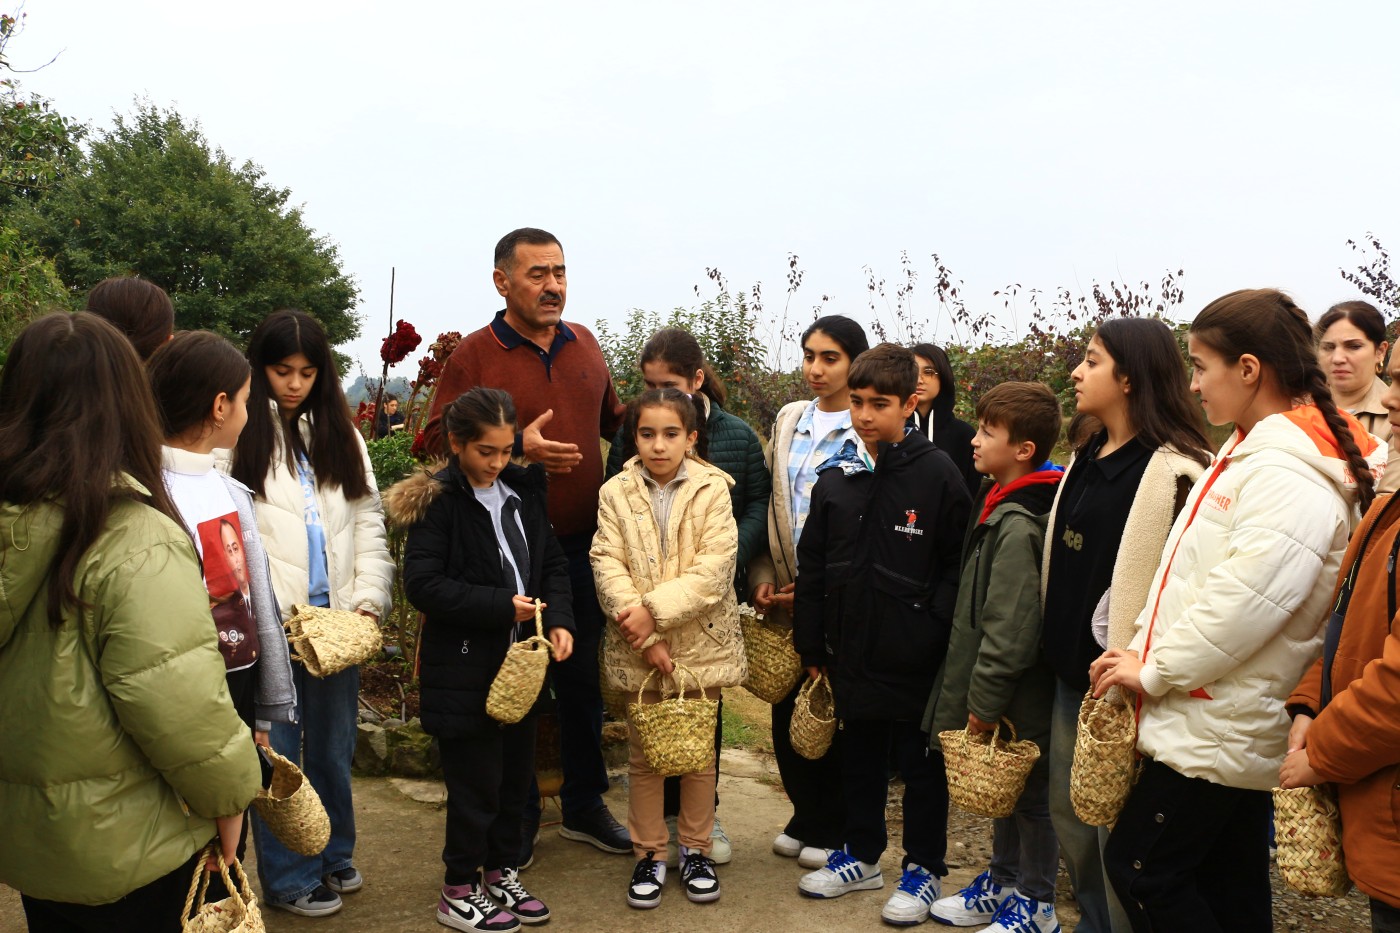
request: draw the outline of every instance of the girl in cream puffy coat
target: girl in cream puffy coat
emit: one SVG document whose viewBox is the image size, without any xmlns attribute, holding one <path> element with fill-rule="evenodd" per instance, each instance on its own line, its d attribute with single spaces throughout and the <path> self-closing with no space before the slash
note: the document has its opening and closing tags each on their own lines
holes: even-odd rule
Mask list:
<svg viewBox="0 0 1400 933">
<path fill-rule="evenodd" d="M 629 407 L 627 429 L 635 437 L 638 453 L 600 491 L 598 528 L 591 555 L 600 604 L 610 624 L 605 631 L 603 668 L 611 685 L 633 693 L 642 688 L 649 672 L 654 672 L 645 700 L 656 701 L 661 685 L 673 691 L 680 678 L 676 663 L 695 674 L 708 697 L 718 699 L 720 687 L 740 685 L 747 673 L 733 582 L 738 531 L 731 508 L 729 476 L 694 455 L 698 421 L 695 403 L 678 389 L 648 390 Z M 628 827 L 638 861 L 629 886 L 628 903 L 641 909 L 657 906 L 664 881 L 668 833 L 663 814 L 663 779 L 646 762 L 635 727 L 628 723 L 631 743 Z M 681 844 L 681 879 L 692 902 L 714 901 L 720 888 L 709 855 L 714 814 L 714 762 L 704 772 L 682 775 L 678 833 Z M 693 694 L 694 684 L 687 677 L 684 686 Z"/>
<path fill-rule="evenodd" d="M 389 608 L 394 567 L 388 553 L 382 508 L 364 443 L 351 421 L 325 333 L 315 319 L 299 311 L 278 311 L 266 318 L 251 334 L 248 351 L 252 372 L 248 423 L 238 441 L 231 464 L 231 475 L 254 492 L 258 526 L 270 563 L 273 588 L 285 621 L 298 603 L 358 612 L 377 621 Z M 341 909 L 340 894 L 358 890 L 364 881 L 353 865 L 355 826 L 349 774 L 356 741 L 359 671 L 355 666 L 325 678 L 313 678 L 299 663 L 293 669 L 298 704 L 296 724 L 274 723 L 270 736 L 272 748 L 301 766 L 330 816 L 331 834 L 327 848 L 318 856 L 300 856 L 281 845 L 259 820 L 254 822 L 257 863 L 265 902 L 301 916 L 325 916 Z"/>
<path fill-rule="evenodd" d="M 1107 842 L 1103 864 L 1135 930 L 1271 930 L 1268 840 L 1271 789 L 1286 749 L 1289 721 L 1283 707 L 1290 688 L 1319 653 L 1334 579 L 1360 504 L 1366 506 L 1385 463 L 1385 448 L 1350 416 L 1338 411 L 1314 356 L 1310 322 L 1288 297 L 1274 290 L 1232 292 L 1207 306 L 1193 322 L 1188 340 L 1193 381 L 1209 422 L 1236 427 L 1212 466 L 1194 486 L 1166 541 L 1162 558 L 1128 649 L 1112 649 L 1092 663 L 1090 674 L 1096 696 L 1119 684 L 1140 695 L 1138 751 L 1148 760 Z"/>
</svg>

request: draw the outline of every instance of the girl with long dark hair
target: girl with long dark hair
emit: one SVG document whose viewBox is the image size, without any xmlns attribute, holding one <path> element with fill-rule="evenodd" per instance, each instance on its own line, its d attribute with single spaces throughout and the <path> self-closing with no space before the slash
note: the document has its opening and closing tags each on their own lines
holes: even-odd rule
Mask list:
<svg viewBox="0 0 1400 933">
<path fill-rule="evenodd" d="M 919 368 L 917 388 L 918 402 L 909 422 L 949 456 L 963 477 L 973 498 L 977 497 L 982 477 L 973 464 L 971 441 L 976 433 L 974 427 L 958 419 L 954 413 L 957 394 L 956 383 L 949 358 L 943 349 L 933 343 L 920 343 L 910 346 Z"/>
<path fill-rule="evenodd" d="M 359 612 L 377 621 L 390 605 L 394 567 L 387 550 L 383 515 L 365 445 L 352 423 L 326 333 L 315 319 L 301 311 L 285 310 L 272 313 L 252 332 L 247 353 L 252 372 L 247 422 L 232 456 L 231 475 L 256 494 L 258 527 L 270 561 L 273 587 L 285 621 L 297 603 Z M 320 855 L 307 857 L 290 852 L 255 818 L 258 869 L 266 902 L 303 916 L 324 916 L 341 909 L 340 894 L 358 891 L 364 880 L 353 864 L 355 829 L 349 774 L 356 740 L 359 671 L 356 666 L 324 678 L 313 678 L 300 664 L 294 668 L 298 722 L 272 724 L 271 747 L 301 766 L 325 804 L 331 823 L 330 843 Z"/>
</svg>

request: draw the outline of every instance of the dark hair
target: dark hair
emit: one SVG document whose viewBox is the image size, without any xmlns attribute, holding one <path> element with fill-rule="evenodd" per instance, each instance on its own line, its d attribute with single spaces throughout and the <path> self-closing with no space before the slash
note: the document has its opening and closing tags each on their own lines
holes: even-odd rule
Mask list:
<svg viewBox="0 0 1400 933">
<path fill-rule="evenodd" d="M 1313 330 L 1306 315 L 1289 296 L 1275 289 L 1237 290 L 1217 299 L 1204 308 L 1191 324 L 1190 333 L 1213 349 L 1232 365 L 1243 355 L 1251 354 L 1272 371 L 1282 391 L 1294 399 L 1310 397 L 1325 419 L 1357 482 L 1359 504 L 1363 512 L 1368 509 L 1374 496 L 1374 478 L 1345 419 L 1337 408 L 1325 377 L 1318 364 Z"/>
<path fill-rule="evenodd" d="M 919 343 L 910 347 L 911 351 L 917 357 L 929 360 L 935 369 L 939 382 L 939 393 L 933 401 L 931 412 L 933 416 L 933 426 L 936 431 L 953 419 L 956 400 L 956 386 L 950 362 L 944 350 L 932 343 Z"/>
<path fill-rule="evenodd" d="M 0 500 L 21 505 L 52 499 L 64 513 L 56 550 L 48 571 L 48 621 L 56 628 L 62 624 L 62 611 L 83 606 L 74 587 L 78 563 L 106 527 L 114 500 L 130 499 L 147 504 L 179 524 L 178 513 L 168 497 L 161 470 L 161 440 L 155 408 L 142 365 L 129 341 L 113 325 L 93 314 L 54 312 L 31 322 L 14 342 L 0 376 Z M 125 473 L 145 488 L 144 492 L 118 480 Z"/>
<path fill-rule="evenodd" d="M 1319 319 L 1315 327 L 1315 336 L 1319 341 L 1331 326 L 1344 318 L 1358 328 L 1377 347 L 1387 341 L 1386 324 L 1381 312 L 1368 302 L 1360 299 L 1333 304 Z"/>
<path fill-rule="evenodd" d="M 502 237 L 496 246 L 494 256 L 494 267 L 505 272 L 510 273 L 514 267 L 516 247 L 522 243 L 533 245 L 557 245 L 562 252 L 562 245 L 556 237 L 542 229 L 525 227 L 514 230 Z"/>
<path fill-rule="evenodd" d="M 1114 317 L 1099 324 L 1096 335 L 1113 363 L 1115 377 L 1127 378 L 1129 388 L 1127 400 L 1129 422 L 1138 439 L 1149 448 L 1156 449 L 1169 446 L 1205 467 L 1210 461 L 1210 444 L 1205 435 L 1200 408 L 1193 399 L 1180 346 L 1168 326 L 1158 319 L 1135 317 Z M 1070 430 L 1072 443 L 1081 454 L 1100 428 L 1094 419 L 1090 428 L 1076 419 Z"/>
<path fill-rule="evenodd" d="M 204 424 L 209 417 L 213 401 L 222 393 L 232 400 L 250 377 L 250 366 L 243 354 L 223 337 L 208 331 L 188 331 L 177 334 L 156 350 L 148 362 L 147 371 L 165 439 L 178 438 L 193 428 Z"/>
<path fill-rule="evenodd" d="M 650 407 L 665 407 L 671 409 L 680 417 L 685 433 L 697 432 L 696 454 L 702 458 L 707 456 L 707 437 L 702 427 L 704 420 L 703 401 L 674 388 L 647 389 L 628 404 L 624 425 L 624 440 L 627 445 L 624 449 L 628 458 L 636 452 L 636 434 L 641 411 Z"/>
<path fill-rule="evenodd" d="M 667 366 L 670 372 L 689 381 L 697 371 L 703 372 L 703 382 L 699 390 L 710 398 L 712 402 L 723 406 L 727 398 L 725 387 L 706 360 L 703 351 L 695 337 L 681 327 L 665 327 L 653 334 L 643 347 L 639 359 L 639 365 L 643 367 L 650 362 L 660 362 Z"/>
<path fill-rule="evenodd" d="M 828 315 L 816 319 L 802 334 L 800 344 L 804 347 L 809 337 L 816 332 L 824 333 L 840 346 L 844 353 L 853 360 L 869 348 L 868 338 L 862 326 L 852 319 L 841 315 Z"/>
<path fill-rule="evenodd" d="M 390 393 L 386 393 L 383 398 L 382 402 L 386 404 L 390 402 L 399 402 L 400 400 L 396 394 Z"/>
<path fill-rule="evenodd" d="M 141 358 L 147 361 L 157 348 L 169 339 L 174 330 L 174 311 L 172 301 L 163 289 L 151 282 L 134 276 L 109 277 L 92 288 L 87 295 L 85 310 L 105 318 L 127 337 Z"/>
<path fill-rule="evenodd" d="M 231 475 L 262 497 L 280 434 L 288 469 L 294 471 L 297 457 L 304 454 L 313 467 L 318 485 L 340 489 L 347 500 L 356 500 L 372 493 L 362 451 L 362 443 L 353 424 L 327 336 L 317 320 L 301 310 L 274 311 L 256 327 L 250 337 L 247 354 L 252 370 L 248 423 L 235 450 Z M 318 370 L 314 382 L 291 420 L 284 422 L 270 389 L 265 368 L 300 352 Z M 303 417 L 310 417 L 311 443 L 306 445 L 298 427 Z"/>
<path fill-rule="evenodd" d="M 1028 441 L 1035 447 L 1035 466 L 1048 459 L 1060 434 L 1062 418 L 1059 402 L 1052 390 L 1040 383 L 1026 382 L 1004 382 L 995 386 L 980 397 L 975 405 L 978 421 L 1006 429 L 1011 444 L 1018 444 Z"/>
<path fill-rule="evenodd" d="M 895 396 L 903 402 L 913 395 L 917 386 L 918 368 L 912 351 L 892 343 L 882 343 L 858 355 L 851 365 L 847 378 L 847 386 L 851 389 L 871 388 L 878 394 Z"/>
<path fill-rule="evenodd" d="M 443 440 L 447 454 L 451 456 L 449 435 L 460 443 L 470 442 L 477 439 L 489 428 L 501 426 L 509 427 L 514 431 L 517 425 L 517 413 L 512 397 L 501 389 L 482 387 L 476 387 L 461 395 L 445 407 L 442 414 Z"/>
</svg>

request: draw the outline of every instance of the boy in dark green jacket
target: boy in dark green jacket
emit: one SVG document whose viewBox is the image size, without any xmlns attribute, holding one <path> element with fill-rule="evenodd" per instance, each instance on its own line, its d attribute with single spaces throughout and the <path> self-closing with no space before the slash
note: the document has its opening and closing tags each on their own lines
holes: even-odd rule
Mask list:
<svg viewBox="0 0 1400 933">
<path fill-rule="evenodd" d="M 1034 740 L 1043 751 L 1011 816 L 995 820 L 991 866 L 968 887 L 931 905 L 931 916 L 940 922 L 958 926 L 985 925 L 986 930 L 1025 933 L 1060 933 L 1054 907 L 1058 846 L 1049 815 L 1046 759 L 1054 685 L 1053 674 L 1040 658 L 1041 635 L 1040 572 L 1046 523 L 1062 471 L 1045 460 L 1059 435 L 1061 419 L 1058 401 L 1048 387 L 1035 383 L 1002 383 L 985 394 L 977 404 L 978 431 L 972 442 L 975 467 L 986 477 L 964 543 L 961 575 L 948 654 L 929 701 L 926 722 L 935 751 L 938 732 L 966 728 L 975 733 L 991 732 L 1001 719 L 1011 722 L 1019 738 Z"/>
</svg>

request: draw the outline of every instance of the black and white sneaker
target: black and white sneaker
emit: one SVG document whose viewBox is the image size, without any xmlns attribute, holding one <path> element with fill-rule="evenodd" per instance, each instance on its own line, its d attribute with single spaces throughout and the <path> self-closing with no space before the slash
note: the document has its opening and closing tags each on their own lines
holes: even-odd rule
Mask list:
<svg viewBox="0 0 1400 933">
<path fill-rule="evenodd" d="M 498 870 L 489 870 L 484 873 L 486 892 L 524 924 L 542 923 L 550 919 L 550 911 L 541 900 L 528 892 L 519 882 L 517 870 L 512 868 L 502 868 Z"/>
<path fill-rule="evenodd" d="M 364 877 L 352 866 L 330 873 L 323 877 L 323 884 L 331 890 L 339 894 L 347 894 L 359 891 L 364 886 Z"/>
<path fill-rule="evenodd" d="M 339 895 L 322 884 L 317 886 L 313 891 L 292 901 L 272 903 L 271 906 L 305 917 L 317 917 L 328 916 L 341 910 L 343 905 Z"/>
<path fill-rule="evenodd" d="M 666 864 L 654 858 L 655 851 L 648 851 L 646 856 L 637 862 L 629 885 L 627 901 L 631 907 L 641 909 L 655 908 L 659 904 L 666 874 Z"/>
<path fill-rule="evenodd" d="M 520 922 L 515 916 L 492 901 L 484 892 L 481 886 L 469 884 L 457 886 L 443 886 L 436 916 L 440 924 L 469 933 L 508 933 L 520 930 Z"/>
<path fill-rule="evenodd" d="M 715 871 L 715 861 L 698 850 L 691 850 L 683 846 L 681 850 L 681 876 L 687 897 L 691 902 L 702 903 L 714 901 L 720 897 L 720 887 Z"/>
</svg>

